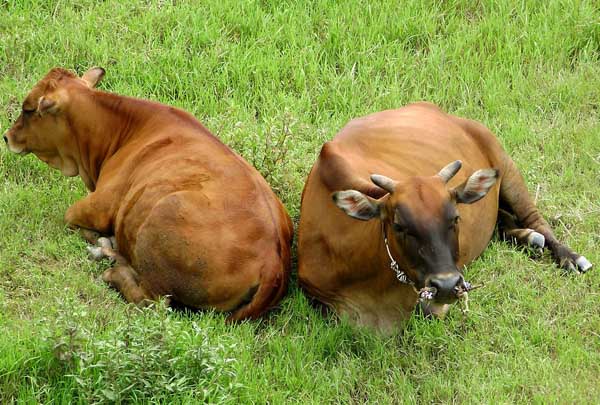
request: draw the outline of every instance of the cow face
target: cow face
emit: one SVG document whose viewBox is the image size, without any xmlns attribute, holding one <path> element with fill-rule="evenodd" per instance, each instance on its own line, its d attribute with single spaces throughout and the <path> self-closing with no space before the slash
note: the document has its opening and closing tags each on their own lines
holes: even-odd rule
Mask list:
<svg viewBox="0 0 600 405">
<path fill-rule="evenodd" d="M 88 89 L 98 83 L 105 71 L 100 68 L 91 69 L 81 79 L 68 70 L 54 68 L 29 92 L 22 105 L 22 111 L 13 125 L 3 137 L 10 151 L 22 155 L 33 153 L 41 160 L 68 176 L 74 176 L 78 174 L 78 166 L 72 152 L 78 150 L 76 142 L 67 118 L 67 114 L 78 89 Z"/>
<path fill-rule="evenodd" d="M 457 295 L 464 285 L 464 280 L 456 264 L 458 260 L 460 217 L 456 204 L 471 204 L 484 197 L 496 181 L 499 172 L 494 169 L 485 169 L 476 171 L 462 184 L 454 188 L 448 188 L 447 183 L 460 169 L 461 161 L 451 163 L 433 177 L 413 177 L 399 182 L 380 175 L 371 175 L 371 181 L 389 193 L 386 197 L 376 200 L 355 190 L 337 192 L 333 194 L 334 203 L 351 217 L 362 220 L 380 218 L 390 243 L 393 253 L 401 268 L 418 287 L 436 287 L 435 301 L 439 303 L 448 303 L 456 300 Z"/>
</svg>

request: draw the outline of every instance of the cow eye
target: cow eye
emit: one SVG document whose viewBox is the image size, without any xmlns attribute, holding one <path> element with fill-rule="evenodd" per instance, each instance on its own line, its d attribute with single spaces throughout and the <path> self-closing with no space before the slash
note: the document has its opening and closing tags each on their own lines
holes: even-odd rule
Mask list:
<svg viewBox="0 0 600 405">
<path fill-rule="evenodd" d="M 454 229 L 458 224 L 460 220 L 460 216 L 457 215 L 452 219 L 450 224 L 449 227 L 450 230 Z"/>
<path fill-rule="evenodd" d="M 405 237 L 408 236 L 415 237 L 414 233 L 410 232 L 407 226 L 401 224 L 395 223 L 393 223 L 393 227 L 394 231 L 401 234 Z"/>
<path fill-rule="evenodd" d="M 406 226 L 401 224 L 393 223 L 392 227 L 395 232 L 401 234 L 401 236 L 405 238 L 409 237 L 413 238 L 417 238 L 417 235 Z"/>
<path fill-rule="evenodd" d="M 393 227 L 394 231 L 401 233 L 405 233 L 407 229 L 406 228 L 405 226 L 395 223 L 393 223 Z"/>
</svg>

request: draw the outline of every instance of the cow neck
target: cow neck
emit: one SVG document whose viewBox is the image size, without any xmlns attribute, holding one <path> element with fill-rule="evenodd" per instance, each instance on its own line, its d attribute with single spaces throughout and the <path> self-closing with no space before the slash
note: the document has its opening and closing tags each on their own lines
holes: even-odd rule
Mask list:
<svg viewBox="0 0 600 405">
<path fill-rule="evenodd" d="M 79 148 L 79 173 L 87 187 L 90 191 L 94 191 L 103 164 L 122 147 L 133 139 L 143 126 L 156 117 L 156 104 L 151 102 L 117 95 L 94 90 L 92 95 L 78 100 L 79 106 L 77 113 L 68 118 L 72 129 L 76 135 Z"/>
<path fill-rule="evenodd" d="M 403 270 L 401 270 L 397 262 L 393 257 L 389 245 L 386 230 L 385 222 L 382 219 L 381 226 L 384 243 L 386 250 L 388 256 L 390 260 L 390 268 L 395 274 L 397 279 L 400 283 L 409 285 L 414 286 L 415 284 L 407 275 Z"/>
</svg>

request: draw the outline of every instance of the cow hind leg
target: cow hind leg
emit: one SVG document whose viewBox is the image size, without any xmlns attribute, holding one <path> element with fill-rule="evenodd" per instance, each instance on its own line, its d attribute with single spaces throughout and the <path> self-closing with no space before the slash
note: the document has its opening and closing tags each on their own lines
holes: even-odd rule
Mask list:
<svg viewBox="0 0 600 405">
<path fill-rule="evenodd" d="M 501 184 L 500 195 L 501 204 L 513 213 L 517 219 L 513 221 L 513 227 L 508 227 L 516 239 L 528 243 L 541 243 L 541 238 L 529 230 L 531 230 L 543 236 L 545 246 L 551 251 L 555 261 L 560 267 L 568 271 L 582 273 L 591 269 L 592 265 L 585 257 L 575 252 L 557 240 L 551 228 L 539 211 L 530 197 L 524 181 L 516 166 L 510 157 L 506 156 L 506 170 Z"/>
<path fill-rule="evenodd" d="M 114 267 L 110 268 L 103 273 L 102 278 L 106 283 L 120 292 L 128 302 L 133 303 L 139 306 L 145 306 L 151 303 L 153 297 L 140 285 L 138 273 L 130 265 L 125 258 L 112 248 L 112 244 L 109 238 L 99 238 L 98 242 L 98 246 L 90 250 L 90 255 L 93 255 L 96 260 L 107 258 L 116 264 Z"/>
<path fill-rule="evenodd" d="M 137 274 L 131 266 L 119 265 L 106 270 L 103 274 L 102 279 L 112 287 L 120 292 L 128 302 L 133 303 L 139 306 L 146 306 L 150 304 L 153 298 L 145 291 L 143 287 L 139 284 Z"/>
<path fill-rule="evenodd" d="M 128 302 L 133 303 L 139 306 L 146 306 L 152 301 L 152 297 L 145 290 L 140 284 L 138 274 L 129 264 L 125 258 L 112 249 L 105 246 L 102 249 L 102 253 L 115 262 L 115 266 L 105 271 L 101 278 L 112 287 L 118 290 L 125 298 Z"/>
</svg>

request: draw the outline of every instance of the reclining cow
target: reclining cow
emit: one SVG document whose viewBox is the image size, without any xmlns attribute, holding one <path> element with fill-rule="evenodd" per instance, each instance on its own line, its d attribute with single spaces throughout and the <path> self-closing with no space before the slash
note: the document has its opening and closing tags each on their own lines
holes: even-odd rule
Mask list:
<svg viewBox="0 0 600 405">
<path fill-rule="evenodd" d="M 53 69 L 33 88 L 24 101 L 22 113 L 4 137 L 11 151 L 23 155 L 31 153 L 67 176 L 80 176 L 91 193 L 66 211 L 65 220 L 69 226 L 79 228 L 89 242 L 96 243 L 99 235 L 115 237 L 118 250 L 105 237 L 99 240 L 103 254 L 113 258 L 117 264 L 103 273 L 103 279 L 119 290 L 128 301 L 141 305 L 160 296 L 167 296 L 179 304 L 198 309 L 210 308 L 231 312 L 229 320 L 256 318 L 278 302 L 286 291 L 289 273 L 292 224 L 284 208 L 260 174 L 244 160 L 217 139 L 191 115 L 181 110 L 156 103 L 103 92 L 93 89 L 105 74 L 102 68 L 93 68 L 80 78 L 65 69 Z"/>
<path fill-rule="evenodd" d="M 430 103 L 416 103 L 397 110 L 385 111 L 350 121 L 332 141 L 325 144 L 303 190 L 298 248 L 299 282 L 308 294 L 357 323 L 388 331 L 410 315 L 420 298 L 424 300 L 424 312 L 443 316 L 451 303 L 472 288 L 461 275 L 461 269 L 480 255 L 491 239 L 500 211 L 502 232 L 520 243 L 549 248 L 560 267 L 573 271 L 586 272 L 592 265 L 558 241 L 532 201 L 518 169 L 491 132 L 479 123 L 447 114 Z"/>
</svg>

